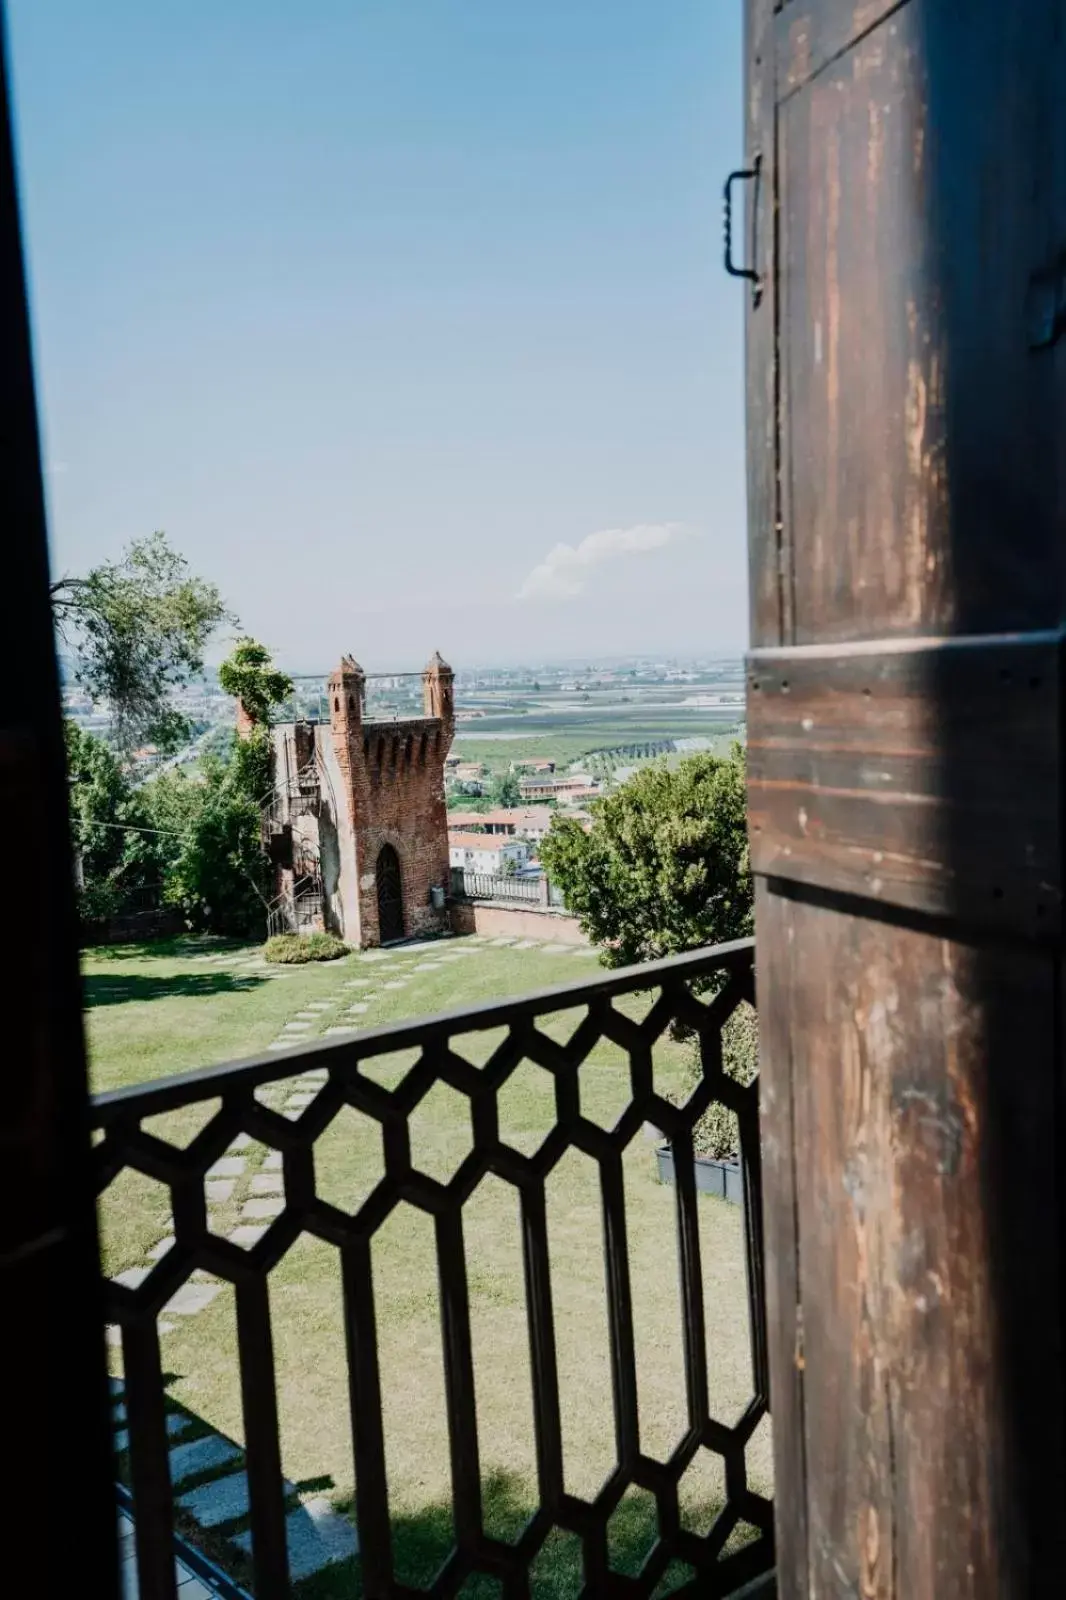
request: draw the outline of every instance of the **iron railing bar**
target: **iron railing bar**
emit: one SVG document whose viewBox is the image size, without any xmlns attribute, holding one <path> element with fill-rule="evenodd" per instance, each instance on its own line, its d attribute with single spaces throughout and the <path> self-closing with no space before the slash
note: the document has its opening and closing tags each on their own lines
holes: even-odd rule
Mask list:
<svg viewBox="0 0 1066 1600">
<path fill-rule="evenodd" d="M 130 1476 L 133 1497 L 138 1589 L 141 1600 L 176 1600 L 176 1578 L 173 1533 L 173 1503 L 165 1413 L 165 1393 L 156 1319 L 124 1325 L 121 1331 L 129 1439 Z"/>
<path fill-rule="evenodd" d="M 393 1574 L 392 1538 L 389 1512 L 378 1342 L 370 1239 L 355 1237 L 340 1251 L 355 1483 L 355 1503 L 363 1590 L 368 1597 L 392 1594 Z"/>
<path fill-rule="evenodd" d="M 685 1382 L 690 1426 L 701 1430 L 709 1413 L 709 1398 L 701 1252 L 692 1140 L 691 1132 L 675 1135 L 671 1144 L 674 1166 Z"/>
<path fill-rule="evenodd" d="M 627 1473 L 631 1471 L 639 1453 L 639 1433 L 636 1366 L 632 1300 L 626 1217 L 624 1176 L 621 1153 L 615 1151 L 600 1164 L 605 1273 L 609 1326 L 612 1390 L 618 1464 Z"/>
<path fill-rule="evenodd" d="M 489 1030 L 514 1021 L 621 994 L 654 988 L 666 980 L 676 984 L 714 970 L 732 970 L 754 954 L 754 939 L 746 939 L 615 970 L 526 994 L 441 1013 L 415 1022 L 367 1029 L 360 1037 L 242 1059 L 114 1090 L 92 1097 L 92 1126 L 105 1128 L 117 1118 L 135 1113 L 141 1118 L 217 1096 L 230 1087 L 252 1088 L 284 1079 L 306 1070 L 314 1060 L 332 1060 L 342 1067 L 373 1055 L 426 1045 L 453 1034 Z"/>
<path fill-rule="evenodd" d="M 245 1438 L 255 1592 L 257 1600 L 287 1600 L 289 1589 L 285 1514 L 273 1345 L 270 1314 L 268 1279 L 266 1275 L 240 1281 L 236 1286 L 236 1311 L 241 1391 Z"/>
<path fill-rule="evenodd" d="M 482 1532 L 482 1516 L 479 1449 L 468 1283 L 461 1208 L 452 1206 L 435 1217 L 444 1370 L 453 1495 L 453 1514 L 458 1550 L 473 1556 Z"/>
<path fill-rule="evenodd" d="M 738 1117 L 741 1134 L 741 1162 L 744 1202 L 745 1249 L 750 1341 L 753 1377 L 756 1394 L 769 1403 L 769 1365 L 766 1311 L 765 1243 L 758 1108 L 758 1079 L 749 1087 L 753 1097 L 748 1112 Z"/>
<path fill-rule="evenodd" d="M 544 1185 L 522 1186 L 520 1203 L 522 1228 L 524 1272 L 539 1493 L 541 1506 L 553 1517 L 564 1495 L 562 1432 L 545 1195 Z"/>
</svg>

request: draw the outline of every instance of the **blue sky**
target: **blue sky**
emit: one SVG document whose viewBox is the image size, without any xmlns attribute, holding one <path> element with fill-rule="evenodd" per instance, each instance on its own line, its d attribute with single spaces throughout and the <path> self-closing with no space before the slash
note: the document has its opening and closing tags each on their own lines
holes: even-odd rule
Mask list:
<svg viewBox="0 0 1066 1600">
<path fill-rule="evenodd" d="M 160 526 L 289 667 L 318 670 L 349 649 L 373 665 L 417 664 L 437 646 L 457 663 L 649 651 L 736 652 L 746 637 L 741 287 L 720 269 L 721 181 L 741 155 L 740 0 L 236 0 L 7 0 L 54 567 L 78 571 Z"/>
</svg>

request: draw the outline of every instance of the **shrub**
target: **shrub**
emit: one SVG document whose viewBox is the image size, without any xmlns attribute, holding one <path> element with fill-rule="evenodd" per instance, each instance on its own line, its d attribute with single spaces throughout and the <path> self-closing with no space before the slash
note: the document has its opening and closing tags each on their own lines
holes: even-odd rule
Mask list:
<svg viewBox="0 0 1066 1600">
<path fill-rule="evenodd" d="M 722 1030 L 723 1064 L 725 1072 L 742 1084 L 750 1084 L 758 1072 L 758 1029 L 756 1012 L 746 1000 L 738 1006 Z M 736 1159 L 740 1154 L 739 1131 L 735 1114 L 724 1106 L 714 1103 L 694 1127 L 694 1144 L 696 1153 L 721 1160 Z M 686 1099 L 702 1079 L 703 1072 L 698 1041 L 694 1040 L 688 1072 Z"/>
<path fill-rule="evenodd" d="M 277 935 L 269 939 L 263 948 L 263 954 L 267 961 L 278 964 L 299 964 L 315 961 L 327 961 L 337 959 L 349 954 L 349 947 L 340 939 L 331 933 L 316 932 L 306 935 L 291 933 Z"/>
</svg>

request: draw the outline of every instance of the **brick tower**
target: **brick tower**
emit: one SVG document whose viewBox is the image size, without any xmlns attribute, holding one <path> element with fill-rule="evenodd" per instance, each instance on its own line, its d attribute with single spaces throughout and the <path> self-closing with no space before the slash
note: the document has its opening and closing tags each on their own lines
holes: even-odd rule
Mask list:
<svg viewBox="0 0 1066 1600">
<path fill-rule="evenodd" d="M 293 779 L 283 776 L 300 770 L 306 791 L 308 763 L 298 759 L 297 749 L 313 733 L 314 769 L 318 797 L 314 827 L 320 861 L 324 923 L 354 945 L 365 947 L 407 936 L 444 930 L 448 924 L 444 901 L 450 876 L 443 766 L 454 734 L 454 673 L 436 652 L 422 673 L 423 716 L 369 721 L 366 715 L 366 674 L 352 656 L 345 656 L 328 679 L 329 725 L 289 724 L 274 728 L 275 778 L 293 788 Z"/>
</svg>

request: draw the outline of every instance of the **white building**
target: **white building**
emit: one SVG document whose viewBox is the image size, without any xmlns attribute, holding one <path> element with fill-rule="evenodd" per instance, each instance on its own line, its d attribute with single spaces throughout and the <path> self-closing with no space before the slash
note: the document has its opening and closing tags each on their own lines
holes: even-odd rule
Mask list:
<svg viewBox="0 0 1066 1600">
<path fill-rule="evenodd" d="M 470 871 L 496 875 L 516 871 L 524 865 L 532 852 L 527 840 L 505 835 L 477 834 L 454 829 L 449 831 L 450 862 L 452 867 Z"/>
</svg>

